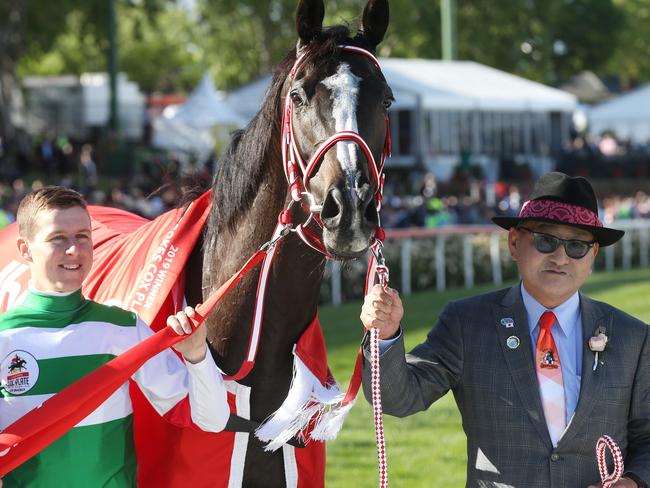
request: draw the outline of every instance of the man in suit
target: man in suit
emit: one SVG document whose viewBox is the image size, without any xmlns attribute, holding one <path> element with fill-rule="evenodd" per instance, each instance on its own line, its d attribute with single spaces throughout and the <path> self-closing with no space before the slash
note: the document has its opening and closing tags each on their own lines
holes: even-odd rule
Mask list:
<svg viewBox="0 0 650 488">
<path fill-rule="evenodd" d="M 587 180 L 553 172 L 541 177 L 517 218 L 493 218 L 494 222 L 508 230 L 508 247 L 522 280 L 514 287 L 448 303 L 424 342 L 405 355 L 401 327 L 403 308 L 397 291 L 376 286 L 366 298 L 360 315 L 365 327 L 379 329 L 381 389 L 384 412 L 401 417 L 425 410 L 451 389 L 461 414 L 467 441 L 467 487 L 583 488 L 600 486 L 595 451 L 596 441 L 605 433 L 619 443 L 627 469 L 615 488 L 646 487 L 650 479 L 650 342 L 646 324 L 607 304 L 587 298 L 578 291 L 589 276 L 599 248 L 617 242 L 624 232 L 604 227 L 598 218 L 596 196 Z M 367 347 L 363 378 L 366 397 L 371 402 Z"/>
</svg>

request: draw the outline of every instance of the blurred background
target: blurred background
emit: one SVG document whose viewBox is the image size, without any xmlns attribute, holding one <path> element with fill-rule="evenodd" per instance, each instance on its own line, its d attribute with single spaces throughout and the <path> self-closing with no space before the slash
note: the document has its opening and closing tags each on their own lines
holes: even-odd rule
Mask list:
<svg viewBox="0 0 650 488">
<path fill-rule="evenodd" d="M 392 283 L 405 297 L 407 346 L 419 343 L 446 301 L 513 283 L 517 273 L 509 258 L 504 232 L 489 222 L 493 215 L 516 215 L 538 176 L 553 169 L 588 177 L 598 193 L 601 218 L 607 225 L 626 229 L 625 239 L 600 253 L 587 292 L 647 321 L 650 317 L 647 277 L 650 243 L 650 0 L 390 0 L 390 27 L 378 54 L 396 100 L 390 112 L 393 156 L 388 161 L 382 224 L 389 230 L 386 248 Z M 90 203 L 115 206 L 152 218 L 178 204 L 180 176 L 211 177 L 232 131 L 245 126 L 259 107 L 273 67 L 296 42 L 293 14 L 297 0 L 0 0 L 0 229 L 13 221 L 18 203 L 25 193 L 46 184 L 62 184 L 82 191 Z M 423 415 L 386 421 L 390 473 L 399 486 L 459 487 L 464 484 L 465 443 L 456 409 L 448 396 Z M 331 366 L 337 377 L 345 383 L 361 336 L 358 317 L 366 263 L 328 264 L 321 300 L 338 306 L 321 308 Z M 337 441 L 329 446 L 328 486 L 377 486 L 371 410 L 360 400 Z M 329 0 L 325 24 L 347 22 L 356 27 L 363 1 Z"/>
<path fill-rule="evenodd" d="M 426 227 L 485 223 L 492 214 L 516 212 L 535 176 L 554 168 L 592 178 L 602 199 L 603 211 L 608 219 L 643 218 L 649 214 L 646 181 L 649 171 L 650 109 L 650 59 L 648 55 L 650 2 L 643 0 L 511 0 L 437 1 L 397 0 L 391 1 L 391 24 L 379 53 L 397 101 L 390 112 L 394 154 L 389 163 L 383 224 L 387 227 Z M 35 184 L 62 183 L 80 188 L 92 202 L 120 205 L 150 217 L 174 204 L 174 188 L 143 201 L 147 195 L 181 171 L 212 171 L 233 129 L 244 127 L 260 105 L 273 66 L 295 42 L 294 19 L 295 0 L 93 0 L 87 1 L 3 0 L 0 6 L 0 200 L 9 221 L 21 194 Z M 326 23 L 355 22 L 362 6 L 357 0 L 328 1 Z"/>
</svg>

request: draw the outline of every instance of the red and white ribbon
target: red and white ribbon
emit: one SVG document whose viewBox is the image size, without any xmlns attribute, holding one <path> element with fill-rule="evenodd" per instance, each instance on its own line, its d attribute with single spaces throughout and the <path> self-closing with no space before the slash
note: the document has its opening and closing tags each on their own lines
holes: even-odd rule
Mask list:
<svg viewBox="0 0 650 488">
<path fill-rule="evenodd" d="M 622 477 L 624 470 L 624 465 L 622 453 L 617 443 L 610 437 L 605 435 L 604 435 L 597 441 L 596 450 L 597 461 L 603 488 L 610 488 Z M 611 473 L 608 472 L 606 457 L 606 447 L 610 450 L 614 463 L 614 471 Z"/>
</svg>

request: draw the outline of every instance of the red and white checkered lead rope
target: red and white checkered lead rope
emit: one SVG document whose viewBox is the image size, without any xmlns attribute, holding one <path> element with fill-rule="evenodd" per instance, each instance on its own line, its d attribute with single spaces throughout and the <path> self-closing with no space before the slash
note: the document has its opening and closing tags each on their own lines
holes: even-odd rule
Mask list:
<svg viewBox="0 0 650 488">
<path fill-rule="evenodd" d="M 620 449 L 616 442 L 611 437 L 604 435 L 597 441 L 596 450 L 597 461 L 603 488 L 609 488 L 619 481 L 623 474 L 624 470 L 624 466 L 623 457 Z M 606 459 L 606 447 L 610 450 L 614 463 L 614 471 L 610 474 L 608 471 Z"/>
<path fill-rule="evenodd" d="M 388 480 L 387 459 L 383 423 L 383 416 L 380 381 L 379 350 L 378 342 L 379 340 L 378 330 L 374 328 L 370 330 L 370 348 L 372 403 L 373 407 L 378 463 L 379 484 L 380 488 L 388 488 Z M 372 252 L 371 263 L 374 269 L 374 274 L 383 288 L 387 288 L 389 279 L 389 273 L 382 254 L 382 246 L 381 241 L 377 240 L 375 244 L 371 247 Z M 370 288 L 372 283 L 374 279 L 370 283 Z"/>
</svg>

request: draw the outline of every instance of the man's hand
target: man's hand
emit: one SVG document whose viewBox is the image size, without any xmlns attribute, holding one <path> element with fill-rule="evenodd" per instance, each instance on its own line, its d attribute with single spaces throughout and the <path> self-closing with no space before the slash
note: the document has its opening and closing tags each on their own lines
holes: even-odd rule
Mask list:
<svg viewBox="0 0 650 488">
<path fill-rule="evenodd" d="M 204 324 L 198 327 L 192 335 L 193 328 L 189 319 L 195 315 L 195 311 L 193 307 L 188 306 L 184 310 L 168 317 L 167 324 L 179 335 L 192 334 L 191 336 L 173 346 L 175 350 L 182 354 L 185 360 L 191 363 L 197 363 L 203 360 L 205 357 L 207 349 L 206 342 L 207 332 Z"/>
<path fill-rule="evenodd" d="M 404 313 L 401 300 L 397 291 L 390 288 L 384 290 L 382 286 L 377 284 L 365 298 L 360 317 L 365 328 L 369 330 L 373 328 L 379 329 L 379 339 L 389 339 L 393 337 L 399 329 L 400 323 Z"/>
<path fill-rule="evenodd" d="M 619 481 L 612 485 L 610 486 L 613 488 L 638 488 L 638 487 L 637 483 L 629 479 L 629 478 L 624 477 L 619 480 Z M 602 483 L 598 483 L 597 485 L 589 485 L 589 487 L 587 488 L 602 488 Z"/>
</svg>

